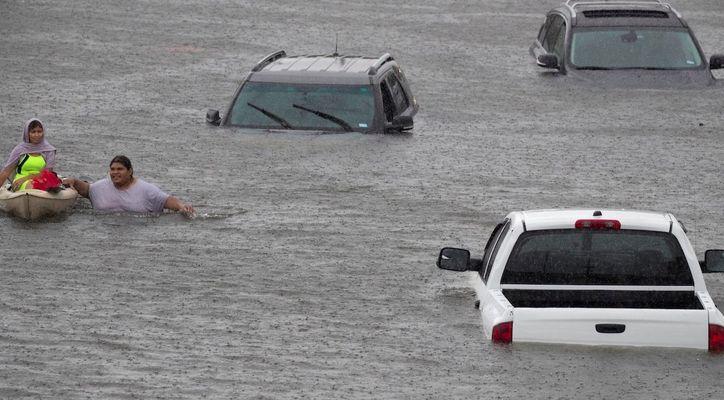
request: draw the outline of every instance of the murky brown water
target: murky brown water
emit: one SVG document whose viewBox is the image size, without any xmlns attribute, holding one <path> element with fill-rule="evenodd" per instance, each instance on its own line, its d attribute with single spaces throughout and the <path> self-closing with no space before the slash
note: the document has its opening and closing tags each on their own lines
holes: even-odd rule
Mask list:
<svg viewBox="0 0 724 400">
<path fill-rule="evenodd" d="M 0 2 L 0 152 L 7 153 L 20 137 L 22 122 L 35 115 L 46 122 L 49 140 L 59 148 L 59 172 L 101 178 L 111 157 L 120 152 L 132 157 L 137 174 L 195 205 L 200 217 L 190 221 L 174 214 L 152 217 L 96 214 L 83 200 L 66 219 L 27 224 L 0 215 L 0 398 L 412 398 L 723 398 L 724 357 L 697 351 L 528 345 L 492 346 L 483 334 L 468 276 L 437 271 L 433 261 L 442 245 L 464 246 L 479 252 L 493 225 L 510 210 L 578 206 L 616 207 L 670 211 L 685 222 L 697 253 L 724 245 L 724 91 L 604 90 L 576 86 L 564 78 L 541 75 L 526 52 L 547 10 L 558 1 L 422 1 L 418 2 L 286 1 L 259 2 L 118 2 L 101 5 L 91 1 Z M 224 108 L 244 73 L 263 55 L 283 47 L 291 54 L 332 52 L 335 33 L 340 33 L 340 53 L 377 55 L 390 51 L 404 67 L 422 108 L 413 135 L 304 135 L 246 132 L 205 126 L 205 108 Z M 724 52 L 724 6 L 718 0 L 675 2 L 697 33 L 707 55 Z M 724 276 L 709 275 L 706 282 L 719 307 L 724 306 Z"/>
</svg>

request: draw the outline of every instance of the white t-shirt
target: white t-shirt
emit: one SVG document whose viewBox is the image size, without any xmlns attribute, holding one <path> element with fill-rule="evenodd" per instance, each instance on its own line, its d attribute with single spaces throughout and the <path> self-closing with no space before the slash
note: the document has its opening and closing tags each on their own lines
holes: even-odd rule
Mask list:
<svg viewBox="0 0 724 400">
<path fill-rule="evenodd" d="M 107 177 L 91 184 L 89 191 L 89 198 L 94 208 L 101 211 L 118 212 L 161 213 L 163 211 L 164 205 L 169 196 L 157 187 L 138 178 L 128 187 L 120 190 L 116 188 L 110 179 Z"/>
</svg>

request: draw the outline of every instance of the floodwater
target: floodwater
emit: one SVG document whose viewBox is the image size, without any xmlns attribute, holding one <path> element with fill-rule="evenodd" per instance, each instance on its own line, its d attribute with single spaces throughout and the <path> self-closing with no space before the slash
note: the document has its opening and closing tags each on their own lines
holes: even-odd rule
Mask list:
<svg viewBox="0 0 724 400">
<path fill-rule="evenodd" d="M 494 346 L 483 335 L 470 275 L 440 271 L 433 265 L 440 246 L 464 246 L 479 254 L 491 229 L 511 210 L 555 207 L 609 207 L 669 211 L 685 222 L 697 254 L 724 246 L 724 90 L 631 90 L 588 87 L 541 71 L 527 53 L 546 11 L 559 1 L 280 1 L 24 1 L 0 0 L 0 151 L 5 155 L 20 138 L 23 121 L 35 115 L 46 123 L 48 139 L 59 148 L 57 170 L 66 176 L 102 177 L 112 156 L 126 153 L 133 161 L 137 175 L 194 204 L 200 216 L 192 221 L 173 213 L 155 217 L 97 214 L 84 200 L 65 218 L 29 224 L 0 215 L 0 398 L 243 398 L 247 399 L 594 398 L 724 398 L 724 357 L 691 350 L 531 345 Z M 245 71 L 266 54 L 281 48 L 292 54 L 331 53 L 338 33 L 340 54 L 394 54 L 405 70 L 421 106 L 413 133 L 402 135 L 306 135 L 221 129 L 204 125 L 205 108 L 225 108 Z M 707 55 L 724 52 L 724 4 L 717 0 L 679 1 L 675 4 L 692 25 Z M 724 305 L 724 275 L 707 275 L 708 288 L 720 308 Z"/>
</svg>

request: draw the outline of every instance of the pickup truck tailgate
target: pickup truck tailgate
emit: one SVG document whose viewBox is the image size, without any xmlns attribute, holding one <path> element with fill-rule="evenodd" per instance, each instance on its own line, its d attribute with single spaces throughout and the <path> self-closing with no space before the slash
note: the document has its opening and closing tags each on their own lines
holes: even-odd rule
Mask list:
<svg viewBox="0 0 724 400">
<path fill-rule="evenodd" d="M 561 343 L 595 345 L 620 345 L 674 347 L 708 349 L 708 312 L 703 309 L 644 309 L 616 308 L 612 309 L 594 308 L 516 308 L 513 312 L 513 341 L 528 342 Z"/>
</svg>

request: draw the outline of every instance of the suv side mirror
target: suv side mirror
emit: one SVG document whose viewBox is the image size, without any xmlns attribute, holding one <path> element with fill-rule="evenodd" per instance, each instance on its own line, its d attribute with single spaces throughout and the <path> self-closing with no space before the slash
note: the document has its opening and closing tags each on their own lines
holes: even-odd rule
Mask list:
<svg viewBox="0 0 724 400">
<path fill-rule="evenodd" d="M 710 57 L 710 59 L 709 66 L 710 70 L 716 69 L 720 69 L 724 68 L 724 55 L 720 54 L 715 54 Z"/>
<path fill-rule="evenodd" d="M 213 125 L 218 126 L 219 126 L 221 121 L 220 114 L 218 110 L 210 109 L 208 109 L 206 115 L 206 122 Z"/>
<path fill-rule="evenodd" d="M 558 69 L 559 67 L 559 61 L 557 55 L 549 53 L 545 53 L 547 54 L 542 54 L 537 57 L 537 64 L 541 67 L 545 68 Z"/>
<path fill-rule="evenodd" d="M 470 252 L 465 249 L 454 248 L 446 247 L 441 250 L 438 257 L 437 266 L 442 269 L 457 271 L 468 271 L 470 262 Z"/>
<path fill-rule="evenodd" d="M 703 272 L 724 272 L 724 250 L 707 250 L 705 253 L 705 258 Z"/>
<path fill-rule="evenodd" d="M 413 129 L 413 118 L 410 116 L 403 116 L 401 115 L 394 118 L 392 122 L 386 127 L 386 131 L 393 131 L 400 132 Z"/>
</svg>

